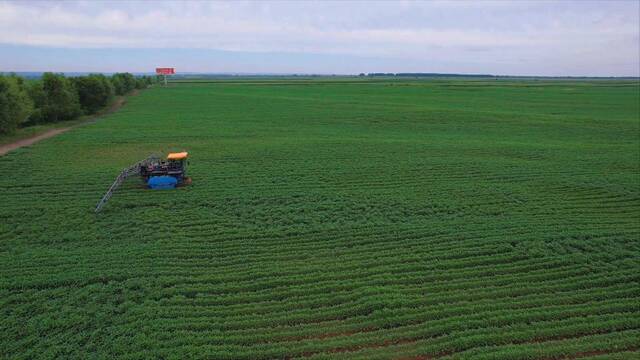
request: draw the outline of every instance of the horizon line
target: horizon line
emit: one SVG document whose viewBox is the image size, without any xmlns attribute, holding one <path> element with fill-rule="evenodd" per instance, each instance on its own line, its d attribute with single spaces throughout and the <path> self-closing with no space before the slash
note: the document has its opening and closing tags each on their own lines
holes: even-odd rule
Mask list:
<svg viewBox="0 0 640 360">
<path fill-rule="evenodd" d="M 177 72 L 172 76 L 187 76 L 198 75 L 235 77 L 246 76 L 298 76 L 329 77 L 365 77 L 369 78 L 376 77 L 444 77 L 448 76 L 461 77 L 511 78 L 582 78 L 605 79 L 635 79 L 640 80 L 640 76 L 631 75 L 613 76 L 581 75 L 525 75 L 503 74 L 463 73 L 413 72 L 378 72 L 346 73 L 332 73 L 272 72 L 225 72 L 203 71 L 190 71 L 186 72 Z M 29 71 L 22 71 L 0 70 L 0 75 L 15 74 L 26 74 L 41 75 L 45 73 L 70 74 L 112 74 L 130 71 L 41 71 L 37 70 Z M 149 75 L 158 75 L 153 71 L 131 71 L 130 74 Z"/>
</svg>

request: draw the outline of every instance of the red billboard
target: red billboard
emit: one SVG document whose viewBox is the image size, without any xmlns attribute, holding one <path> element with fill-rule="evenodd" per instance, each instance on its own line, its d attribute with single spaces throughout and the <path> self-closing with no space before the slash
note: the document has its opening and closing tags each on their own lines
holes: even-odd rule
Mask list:
<svg viewBox="0 0 640 360">
<path fill-rule="evenodd" d="M 175 74 L 175 69 L 173 68 L 156 68 L 156 74 L 161 75 L 170 75 Z"/>
</svg>

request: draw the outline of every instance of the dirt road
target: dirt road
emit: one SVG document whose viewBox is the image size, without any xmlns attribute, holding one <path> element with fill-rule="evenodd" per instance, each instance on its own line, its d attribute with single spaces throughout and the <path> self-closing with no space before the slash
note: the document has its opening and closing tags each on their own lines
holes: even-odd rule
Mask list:
<svg viewBox="0 0 640 360">
<path fill-rule="evenodd" d="M 24 146 L 28 146 L 35 143 L 48 138 L 55 136 L 68 130 L 73 127 L 67 127 L 65 128 L 61 128 L 49 130 L 41 134 L 29 138 L 23 139 L 4 145 L 0 145 L 0 156 L 2 156 L 9 152 L 13 150 Z"/>
</svg>

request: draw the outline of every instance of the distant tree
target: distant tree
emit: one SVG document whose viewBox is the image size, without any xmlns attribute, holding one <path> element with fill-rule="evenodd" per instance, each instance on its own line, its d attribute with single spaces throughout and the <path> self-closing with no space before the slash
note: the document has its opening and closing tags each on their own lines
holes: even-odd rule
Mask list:
<svg viewBox="0 0 640 360">
<path fill-rule="evenodd" d="M 101 74 L 91 74 L 87 76 L 72 78 L 72 80 L 78 93 L 79 102 L 85 114 L 94 114 L 100 109 L 106 106 L 110 102 L 114 95 L 114 88 L 111 82 L 108 78 Z"/>
<path fill-rule="evenodd" d="M 92 74 L 85 76 L 68 78 L 61 74 L 44 73 L 41 79 L 25 82 L 23 78 L 15 76 L 0 76 L 0 133 L 8 133 L 14 131 L 18 126 L 60 121 L 73 119 L 83 114 L 92 114 L 109 104 L 115 94 L 124 95 L 137 88 L 145 88 L 154 82 L 154 78 L 149 76 L 135 77 L 129 73 L 117 73 L 111 77 L 107 77 L 101 74 Z"/>
<path fill-rule="evenodd" d="M 366 76 L 365 73 L 360 73 L 359 76 L 362 77 Z"/>
<path fill-rule="evenodd" d="M 72 119 L 80 115 L 82 111 L 79 100 L 78 93 L 73 83 L 67 78 L 60 74 L 48 73 L 44 73 L 41 80 L 34 83 L 29 90 L 30 95 L 36 106 L 32 122 L 55 122 Z"/>
<path fill-rule="evenodd" d="M 15 131 L 20 124 L 26 121 L 33 110 L 33 103 L 28 93 L 23 79 L 16 76 L 9 76 L 5 77 L 0 75 L 0 133 L 6 134 Z"/>
<path fill-rule="evenodd" d="M 140 76 L 142 77 L 137 77 L 135 78 L 136 82 L 135 88 L 138 89 L 143 89 L 147 87 L 148 87 L 149 83 L 147 79 L 147 76 Z"/>
<path fill-rule="evenodd" d="M 46 105 L 46 97 L 43 86 L 42 81 L 40 80 L 31 82 L 27 88 L 28 94 L 34 105 L 33 111 L 26 124 L 29 125 L 46 122 L 44 121 L 42 108 Z"/>
<path fill-rule="evenodd" d="M 118 95 L 124 95 L 130 92 L 136 88 L 136 79 L 132 74 L 128 73 L 116 73 L 111 77 L 111 81 L 114 87 L 115 93 Z"/>
<path fill-rule="evenodd" d="M 111 82 L 114 89 L 114 93 L 117 95 L 121 95 L 123 94 L 125 90 L 124 88 L 124 84 L 121 78 L 119 77 L 111 76 L 110 81 Z"/>
</svg>

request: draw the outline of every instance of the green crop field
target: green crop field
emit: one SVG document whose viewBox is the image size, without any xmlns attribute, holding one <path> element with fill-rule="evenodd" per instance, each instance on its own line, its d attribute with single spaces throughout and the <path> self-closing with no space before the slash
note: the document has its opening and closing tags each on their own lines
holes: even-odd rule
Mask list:
<svg viewBox="0 0 640 360">
<path fill-rule="evenodd" d="M 640 90 L 638 81 L 413 80 L 347 81 L 283 79 L 176 83 L 143 91 L 105 119 L 0 157 L 0 358 L 209 359 L 351 358 L 372 359 L 635 359 L 640 358 Z M 171 191 L 147 191 L 137 179 L 128 181 L 96 216 L 92 209 L 121 169 L 157 151 L 184 150 L 190 153 L 191 186 Z"/>
</svg>

